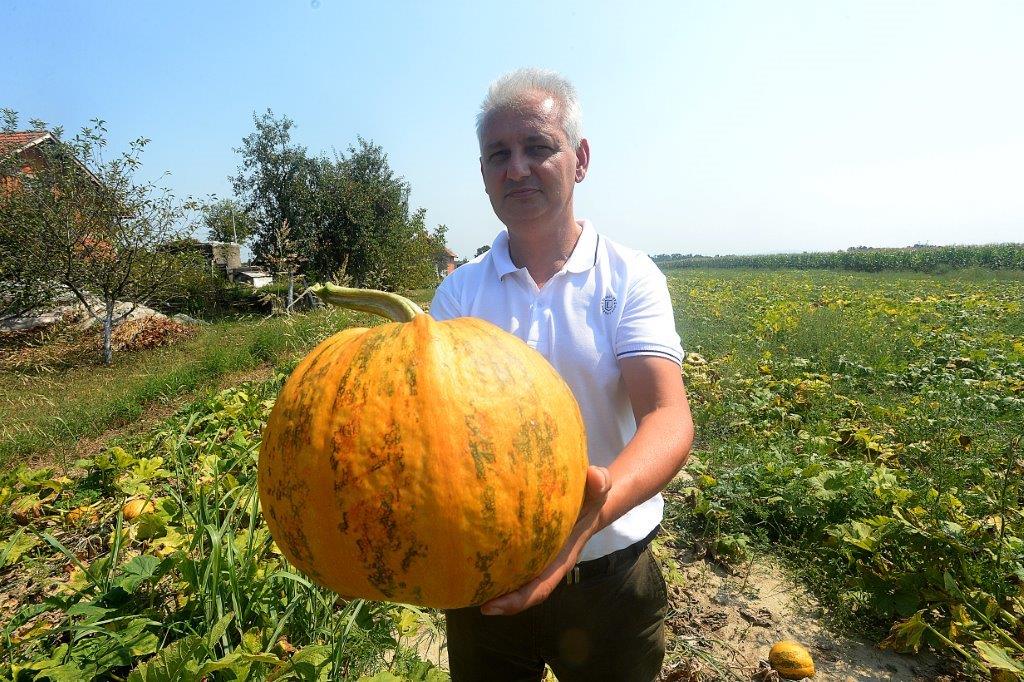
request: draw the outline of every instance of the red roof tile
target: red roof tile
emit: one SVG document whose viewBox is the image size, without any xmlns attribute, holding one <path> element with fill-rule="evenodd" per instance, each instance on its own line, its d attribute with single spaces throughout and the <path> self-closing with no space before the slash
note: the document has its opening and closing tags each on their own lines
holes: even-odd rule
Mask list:
<svg viewBox="0 0 1024 682">
<path fill-rule="evenodd" d="M 0 154 L 6 154 L 23 148 L 39 141 L 49 136 L 48 131 L 34 131 L 0 132 Z"/>
</svg>

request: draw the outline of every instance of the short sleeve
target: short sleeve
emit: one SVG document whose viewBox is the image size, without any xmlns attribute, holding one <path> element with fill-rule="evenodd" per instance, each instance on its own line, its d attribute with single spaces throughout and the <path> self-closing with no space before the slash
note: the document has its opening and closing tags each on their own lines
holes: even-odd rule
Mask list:
<svg viewBox="0 0 1024 682">
<path fill-rule="evenodd" d="M 643 256 L 637 264 L 638 275 L 629 287 L 618 327 L 616 331 L 615 350 L 617 358 L 647 355 L 664 357 L 682 365 L 683 351 L 675 324 L 673 310 L 665 276 L 649 258 Z"/>
<path fill-rule="evenodd" d="M 450 281 L 447 277 L 438 287 L 432 300 L 430 306 L 429 313 L 435 320 L 440 321 L 456 318 L 465 315 L 459 309 L 458 303 L 450 290 L 451 287 L 445 285 Z"/>
</svg>

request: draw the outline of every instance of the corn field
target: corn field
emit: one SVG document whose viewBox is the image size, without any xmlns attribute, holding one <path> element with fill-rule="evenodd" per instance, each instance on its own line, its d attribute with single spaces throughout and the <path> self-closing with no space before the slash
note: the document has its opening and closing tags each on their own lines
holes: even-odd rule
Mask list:
<svg viewBox="0 0 1024 682">
<path fill-rule="evenodd" d="M 966 245 L 902 248 L 857 249 L 835 252 L 811 252 L 787 254 L 703 256 L 660 256 L 655 258 L 664 269 L 697 267 L 767 269 L 825 269 L 867 272 L 896 271 L 935 272 L 976 268 L 1018 270 L 1024 270 L 1024 244 Z"/>
</svg>

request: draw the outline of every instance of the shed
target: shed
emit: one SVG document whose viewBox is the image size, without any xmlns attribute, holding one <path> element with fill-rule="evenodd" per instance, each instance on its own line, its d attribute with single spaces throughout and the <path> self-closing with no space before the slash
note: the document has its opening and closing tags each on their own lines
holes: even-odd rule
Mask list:
<svg viewBox="0 0 1024 682">
<path fill-rule="evenodd" d="M 242 267 L 232 271 L 231 275 L 234 281 L 238 283 L 248 285 L 254 288 L 259 288 L 273 283 L 273 276 L 269 273 L 261 268 L 255 267 Z"/>
</svg>

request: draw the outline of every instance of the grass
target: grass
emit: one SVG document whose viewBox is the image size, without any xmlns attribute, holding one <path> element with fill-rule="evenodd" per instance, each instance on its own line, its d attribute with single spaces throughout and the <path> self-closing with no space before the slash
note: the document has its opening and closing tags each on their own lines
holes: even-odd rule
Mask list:
<svg viewBox="0 0 1024 682">
<path fill-rule="evenodd" d="M 290 317 L 220 321 L 202 327 L 194 337 L 169 346 L 141 351 L 116 353 L 112 366 L 88 365 L 52 370 L 0 371 L 0 467 L 44 451 L 65 451 L 81 438 L 96 435 L 138 419 L 148 407 L 215 383 L 226 375 L 264 365 L 280 363 L 308 349 L 333 332 L 358 320 L 360 324 L 373 323 L 368 317 L 341 311 L 328 310 Z"/>
</svg>

